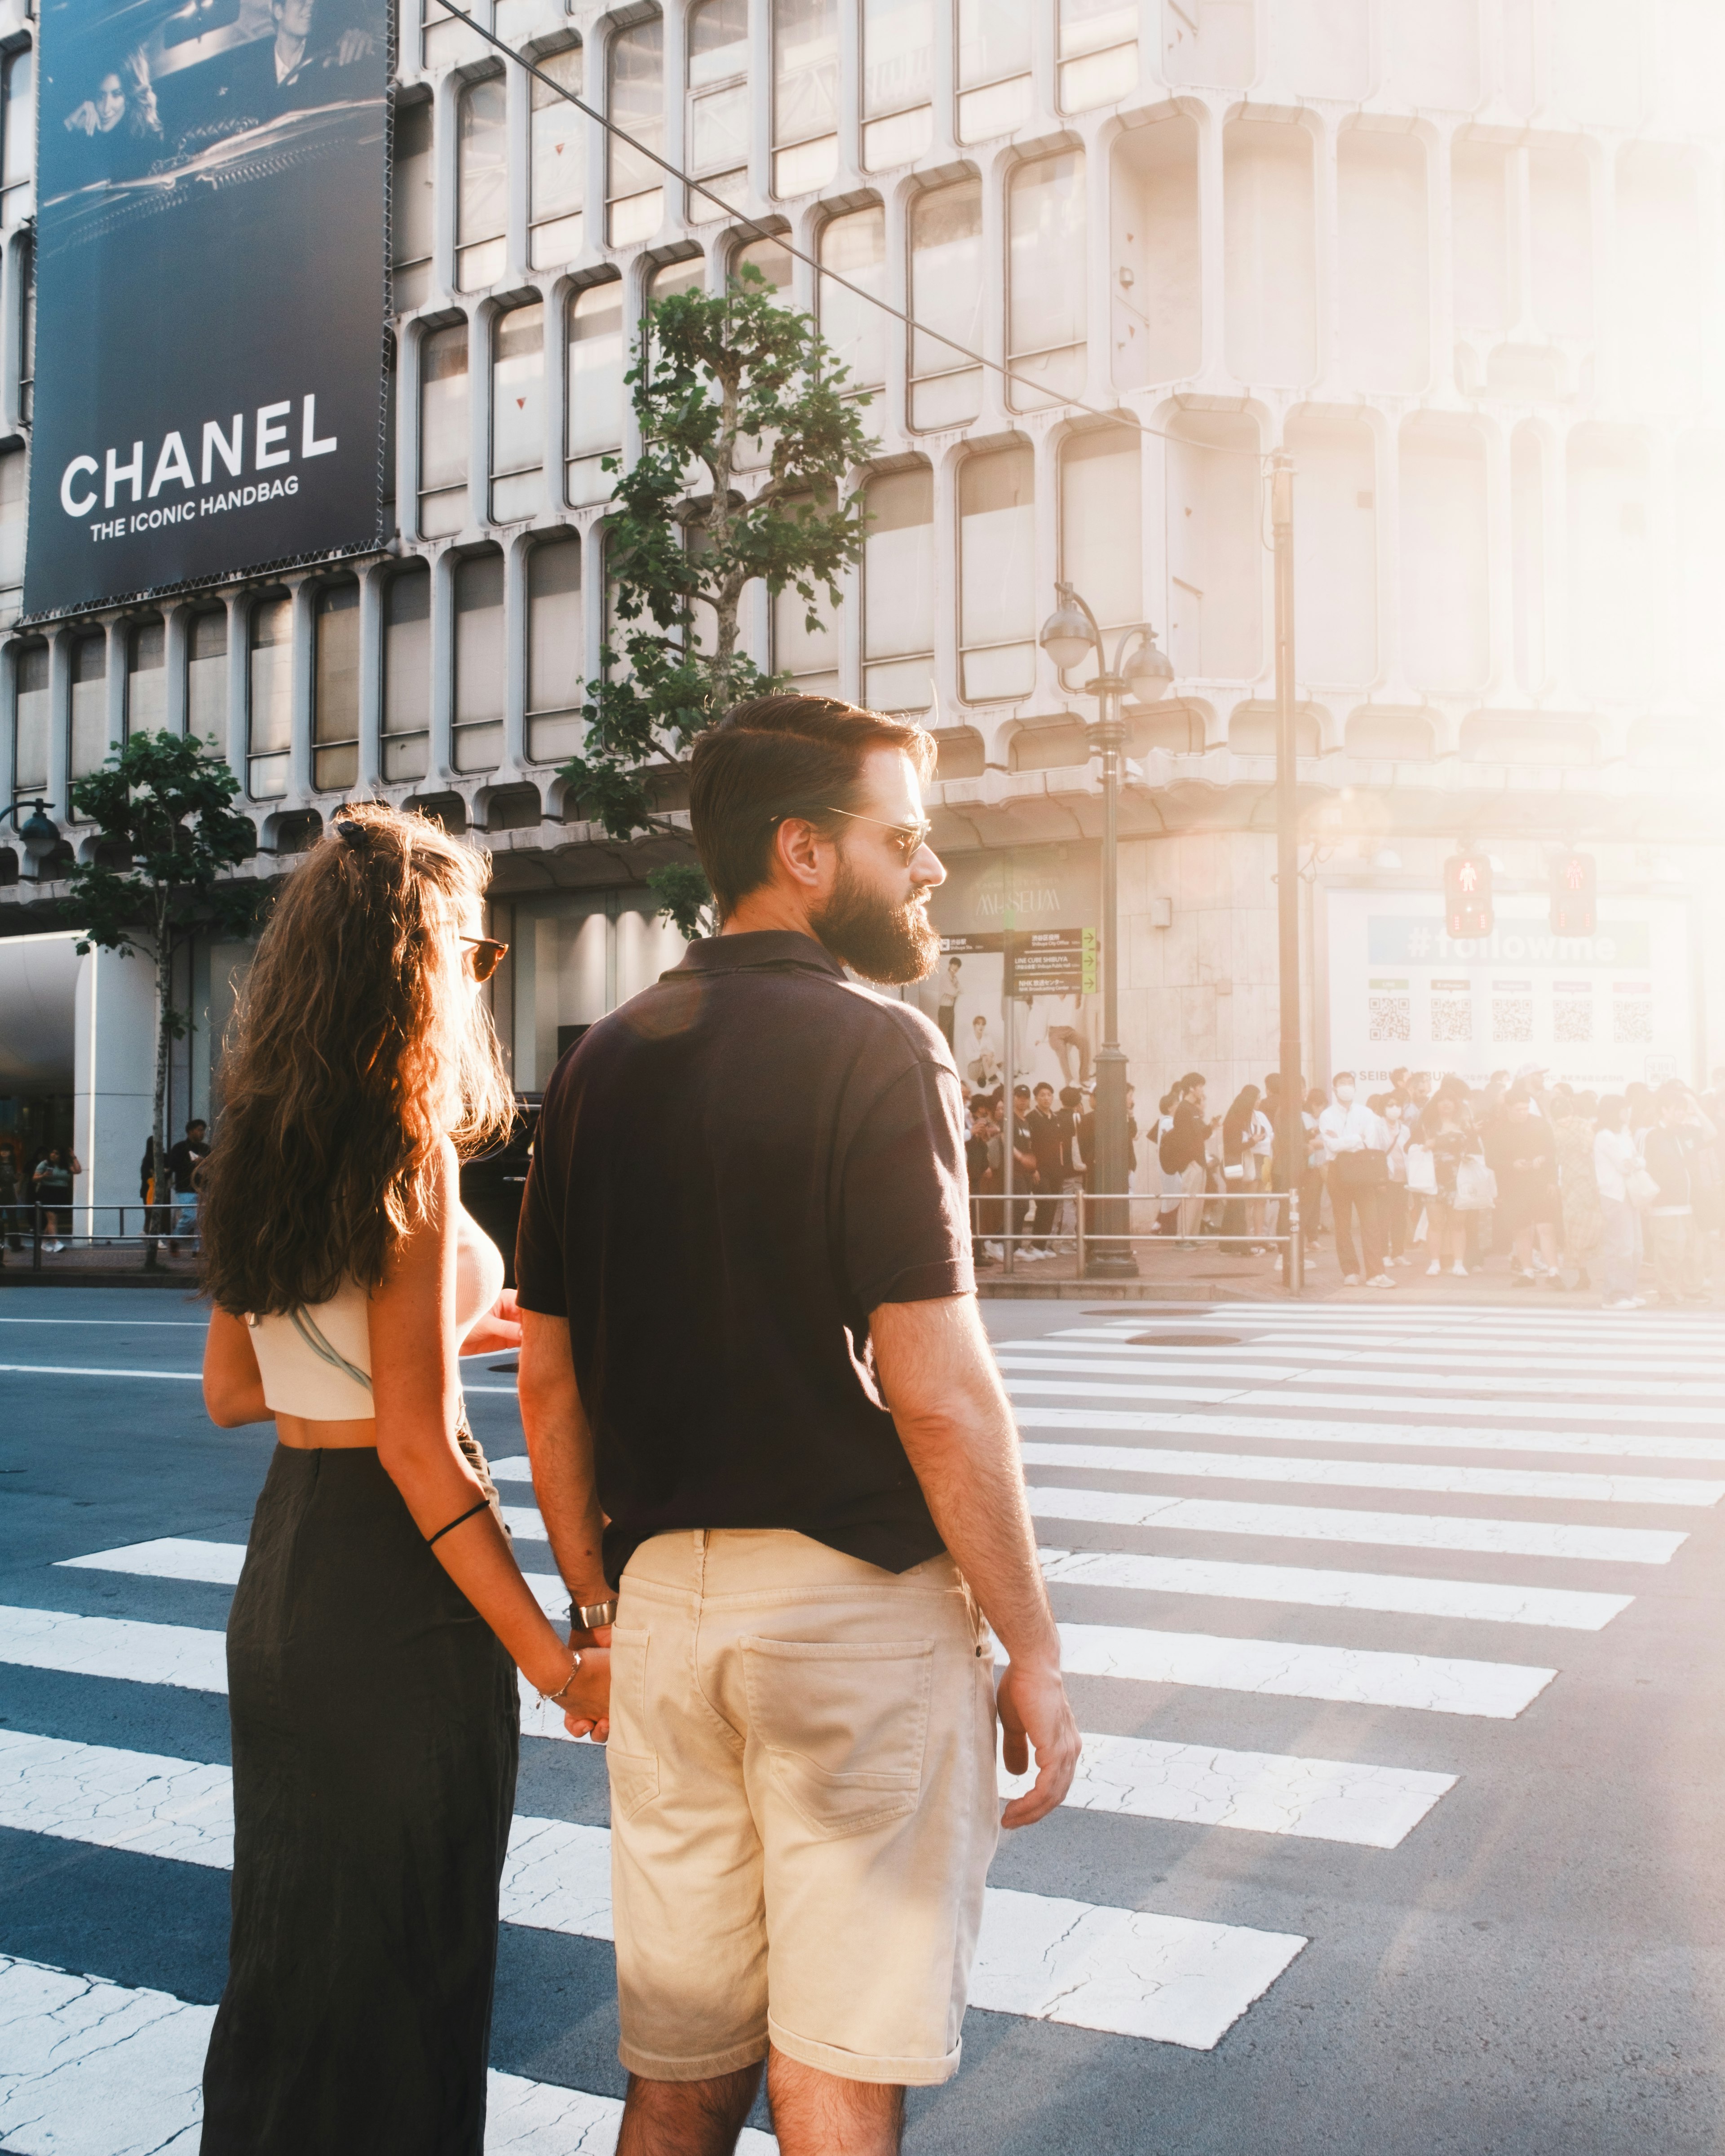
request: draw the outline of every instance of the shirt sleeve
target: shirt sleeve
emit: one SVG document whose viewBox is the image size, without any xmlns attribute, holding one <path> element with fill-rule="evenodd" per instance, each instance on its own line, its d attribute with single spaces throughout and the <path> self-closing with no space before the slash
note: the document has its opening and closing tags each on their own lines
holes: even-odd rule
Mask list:
<svg viewBox="0 0 1725 2156">
<path fill-rule="evenodd" d="M 548 1178 L 542 1152 L 536 1149 L 526 1183 L 517 1230 L 515 1264 L 518 1307 L 547 1316 L 568 1316 L 561 1228 L 561 1208 L 552 1202 L 548 1194 Z"/>
<path fill-rule="evenodd" d="M 921 1059 L 885 1087 L 865 1115 L 847 1147 L 843 1166 L 843 1260 L 847 1283 L 858 1306 L 867 1312 L 884 1303 L 932 1300 L 973 1292 L 974 1277 L 970 1250 L 960 1088 L 952 1070 Z"/>
</svg>

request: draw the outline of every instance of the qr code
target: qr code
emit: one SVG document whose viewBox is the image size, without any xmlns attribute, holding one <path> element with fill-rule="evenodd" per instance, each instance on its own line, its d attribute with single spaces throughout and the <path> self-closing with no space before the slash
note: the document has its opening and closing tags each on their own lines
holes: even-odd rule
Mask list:
<svg viewBox="0 0 1725 2156">
<path fill-rule="evenodd" d="M 1432 996 L 1430 1002 L 1430 1035 L 1434 1043 L 1454 1044 L 1471 1042 L 1473 1036 L 1471 998 L 1467 997 Z"/>
<path fill-rule="evenodd" d="M 1567 1002 L 1559 1000 L 1554 1003 L 1553 1039 L 1560 1044 L 1586 1044 L 1593 1040 L 1593 1008 L 1589 1002 Z"/>
<path fill-rule="evenodd" d="M 1616 1044 L 1637 1045 L 1651 1044 L 1654 1037 L 1651 1001 L 1620 1001 L 1615 1007 L 1615 1040 Z"/>
<path fill-rule="evenodd" d="M 1530 1043 L 1532 1037 L 1532 999 L 1527 996 L 1506 998 L 1494 998 L 1492 1005 L 1492 1038 L 1497 1043 Z"/>
<path fill-rule="evenodd" d="M 1372 1042 L 1406 1042 L 1411 1040 L 1411 998 L 1404 995 L 1383 994 L 1368 997 L 1368 1037 Z"/>
</svg>

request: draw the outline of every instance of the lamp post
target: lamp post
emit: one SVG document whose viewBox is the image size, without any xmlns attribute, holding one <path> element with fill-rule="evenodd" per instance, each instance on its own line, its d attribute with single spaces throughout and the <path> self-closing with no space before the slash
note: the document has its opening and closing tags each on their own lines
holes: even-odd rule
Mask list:
<svg viewBox="0 0 1725 2156">
<path fill-rule="evenodd" d="M 60 842 L 60 831 L 50 815 L 47 801 L 40 797 L 33 798 L 19 798 L 0 812 L 0 824 L 8 816 L 13 818 L 18 837 L 28 858 L 39 867 L 54 853 Z M 18 821 L 19 808 L 28 808 L 33 812 L 27 819 Z"/>
<path fill-rule="evenodd" d="M 1103 1199 L 1090 1247 L 1086 1274 L 1095 1278 L 1136 1278 L 1138 1270 L 1129 1240 L 1128 1163 L 1126 1059 L 1119 1044 L 1118 986 L 1117 800 L 1120 761 L 1126 736 L 1122 705 L 1128 693 L 1142 703 L 1164 696 L 1173 679 L 1173 669 L 1148 624 L 1137 623 L 1117 632 L 1111 660 L 1094 613 L 1070 583 L 1056 583 L 1058 605 L 1041 629 L 1039 640 L 1062 673 L 1094 656 L 1096 672 L 1084 686 L 1098 701 L 1098 717 L 1086 726 L 1091 744 L 1101 755 L 1104 803 L 1101 902 L 1103 1035 L 1096 1060 L 1097 1156 L 1094 1166 Z"/>
</svg>

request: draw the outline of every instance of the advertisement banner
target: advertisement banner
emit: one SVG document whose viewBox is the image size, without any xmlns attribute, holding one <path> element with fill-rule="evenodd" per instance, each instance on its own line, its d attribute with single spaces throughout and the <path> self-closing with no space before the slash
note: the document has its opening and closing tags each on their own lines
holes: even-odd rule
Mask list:
<svg viewBox="0 0 1725 2156">
<path fill-rule="evenodd" d="M 1330 1070 L 1353 1068 L 1368 1086 L 1382 1082 L 1395 1067 L 1460 1074 L 1475 1086 L 1496 1072 L 1535 1063 L 1581 1090 L 1619 1091 L 1631 1080 L 1654 1085 L 1671 1075 L 1694 1078 L 1687 908 L 1681 899 L 1603 898 L 1594 936 L 1559 937 L 1549 927 L 1549 898 L 1540 891 L 1499 897 L 1491 937 L 1450 939 L 1440 895 L 1333 891 L 1327 894 Z"/>
<path fill-rule="evenodd" d="M 34 398 L 24 611 L 39 615 L 312 555 L 363 548 L 379 538 L 386 288 L 388 8 L 381 0 L 46 0 L 41 18 Z"/>
</svg>

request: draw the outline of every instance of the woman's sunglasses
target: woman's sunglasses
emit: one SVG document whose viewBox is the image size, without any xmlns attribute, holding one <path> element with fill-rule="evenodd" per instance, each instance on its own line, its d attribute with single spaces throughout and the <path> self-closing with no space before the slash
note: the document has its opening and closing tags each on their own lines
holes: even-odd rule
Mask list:
<svg viewBox="0 0 1725 2156">
<path fill-rule="evenodd" d="M 475 981 L 481 983 L 490 978 L 509 951 L 509 943 L 491 939 L 463 935 L 459 939 L 465 944 L 471 947 L 471 970 Z"/>
</svg>

